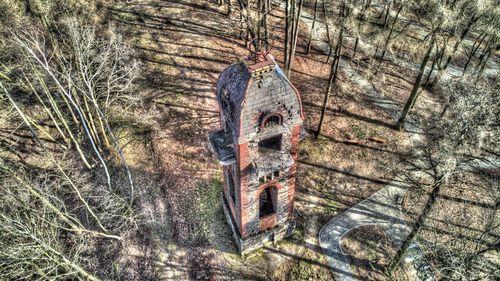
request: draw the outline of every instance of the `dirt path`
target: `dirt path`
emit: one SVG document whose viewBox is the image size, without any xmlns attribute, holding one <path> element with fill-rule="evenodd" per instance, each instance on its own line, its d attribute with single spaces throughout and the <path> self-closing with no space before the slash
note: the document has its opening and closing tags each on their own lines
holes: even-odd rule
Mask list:
<svg viewBox="0 0 500 281">
<path fill-rule="evenodd" d="M 340 244 L 343 237 L 350 231 L 355 228 L 366 225 L 382 227 L 390 237 L 396 247 L 400 247 L 410 232 L 410 228 L 406 225 L 401 209 L 401 201 L 407 189 L 398 182 L 394 182 L 330 221 L 322 227 L 319 236 L 320 245 L 327 258 L 337 281 L 345 281 L 358 280 L 359 278 L 353 271 L 347 257 L 342 250 Z"/>
<path fill-rule="evenodd" d="M 394 181 L 370 197 L 331 220 L 321 228 L 319 235 L 319 243 L 326 257 L 335 279 L 347 281 L 360 279 L 352 270 L 347 258 L 340 246 L 341 238 L 354 228 L 365 225 L 375 225 L 384 228 L 397 247 L 401 246 L 410 232 L 410 228 L 405 224 L 403 215 L 401 211 L 401 201 L 407 188 L 401 186 L 400 181 Z M 400 110 L 399 105 L 375 90 L 371 83 L 354 69 L 347 58 L 341 58 L 339 69 L 343 72 L 352 84 L 361 89 L 373 104 L 382 109 L 395 119 L 397 118 Z M 317 21 L 316 29 L 312 31 L 315 37 L 315 47 L 328 54 L 330 48 L 321 38 L 326 38 L 326 24 Z M 407 128 L 414 132 L 410 134 L 411 141 L 421 141 L 417 128 L 410 123 Z M 302 20 L 310 30 L 312 26 L 312 17 L 306 11 Z"/>
<path fill-rule="evenodd" d="M 373 225 L 382 227 L 392 239 L 396 247 L 400 247 L 412 229 L 406 225 L 401 209 L 401 201 L 408 187 L 401 184 L 402 181 L 392 181 L 385 187 L 373 195 L 331 220 L 321 228 L 319 235 L 319 242 L 334 275 L 337 280 L 358 280 L 359 276 L 355 274 L 340 246 L 341 239 L 352 229 L 365 225 Z M 401 106 L 397 103 L 376 90 L 366 78 L 351 66 L 350 60 L 342 57 L 339 69 L 352 84 L 363 92 L 371 103 L 387 112 L 395 121 L 399 117 Z M 325 24 L 317 21 L 315 29 L 311 31 L 315 39 L 315 47 L 328 55 L 330 46 L 323 40 L 327 37 Z M 410 117 L 406 126 L 409 137 L 413 144 L 424 141 L 420 130 Z M 385 57 L 395 64 L 403 65 L 416 72 L 420 66 L 415 63 L 406 61 L 389 54 Z M 443 79 L 460 76 L 462 71 L 454 65 L 450 65 Z M 500 163 L 496 158 L 489 161 L 474 163 L 474 168 L 483 168 Z M 310 30 L 312 26 L 312 16 L 305 11 L 302 20 Z M 368 54 L 374 47 L 360 40 L 359 49 Z M 494 63 L 490 63 L 490 69 L 484 73 L 489 76 L 497 76 L 497 68 Z M 415 177 L 425 177 L 425 172 L 413 172 Z"/>
</svg>

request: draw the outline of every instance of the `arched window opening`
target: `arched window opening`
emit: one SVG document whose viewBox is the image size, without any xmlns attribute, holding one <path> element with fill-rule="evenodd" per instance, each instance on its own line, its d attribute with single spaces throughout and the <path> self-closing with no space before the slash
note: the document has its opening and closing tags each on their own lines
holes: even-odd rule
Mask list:
<svg viewBox="0 0 500 281">
<path fill-rule="evenodd" d="M 282 123 L 282 117 L 278 114 L 272 114 L 268 116 L 263 120 L 262 127 L 263 129 L 266 128 L 272 127 L 277 125 L 281 125 Z"/>
<path fill-rule="evenodd" d="M 273 200 L 274 194 L 277 188 L 273 186 L 269 186 L 264 190 L 260 193 L 259 200 L 259 218 L 261 218 L 269 215 L 275 213 L 275 208 Z"/>
</svg>

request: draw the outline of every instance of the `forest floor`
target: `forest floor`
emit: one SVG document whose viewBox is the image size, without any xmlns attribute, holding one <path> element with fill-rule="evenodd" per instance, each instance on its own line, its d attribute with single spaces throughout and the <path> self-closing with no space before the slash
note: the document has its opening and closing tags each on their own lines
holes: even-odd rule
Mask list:
<svg viewBox="0 0 500 281">
<path fill-rule="evenodd" d="M 215 99 L 215 87 L 218 75 L 223 69 L 248 54 L 243 42 L 239 37 L 237 21 L 231 21 L 223 8 L 214 1 L 178 0 L 133 0 L 108 7 L 110 21 L 132 46 L 136 49 L 143 68 L 140 89 L 144 105 L 144 112 L 134 112 L 154 120 L 155 127 L 145 132 L 140 140 L 128 142 L 125 151 L 133 169 L 157 183 L 161 191 L 154 200 L 145 203 L 144 208 L 151 210 L 151 220 L 157 220 L 159 225 L 155 232 L 148 233 L 151 243 L 145 246 L 132 242 L 123 254 L 151 259 L 154 274 L 164 280 L 333 280 L 330 270 L 318 244 L 317 237 L 320 227 L 332 218 L 374 193 L 394 179 L 403 158 L 412 145 L 405 133 L 394 130 L 392 116 L 373 104 L 370 97 L 341 74 L 327 113 L 322 136 L 317 140 L 307 139 L 301 143 L 298 170 L 298 181 L 295 202 L 298 227 L 293 236 L 274 247 L 267 247 L 243 258 L 238 255 L 218 197 L 222 191 L 222 170 L 207 148 L 207 134 L 219 127 L 218 109 Z M 303 53 L 308 31 L 304 25 L 300 27 L 298 50 L 291 79 L 301 94 L 306 119 L 304 125 L 309 131 L 314 131 L 318 122 L 330 67 L 323 52 L 314 48 L 308 56 Z M 388 72 L 381 76 L 385 94 L 402 106 L 411 89 L 413 73 L 403 74 L 398 68 L 393 75 Z M 282 37 L 283 11 L 274 11 L 271 20 L 277 32 Z M 277 44 L 271 53 L 282 63 L 282 46 Z M 423 101 L 434 100 L 424 91 Z M 421 111 L 425 105 L 417 105 L 416 111 Z M 274 42 L 284 42 L 279 37 Z"/>
<path fill-rule="evenodd" d="M 275 249 L 269 248 L 243 260 L 238 256 L 220 207 L 211 208 L 218 205 L 218 195 L 221 191 L 220 168 L 206 150 L 206 134 L 218 126 L 217 106 L 214 98 L 217 76 L 225 67 L 237 61 L 248 53 L 232 29 L 233 24 L 215 4 L 198 5 L 196 1 L 132 1 L 126 5 L 110 7 L 111 18 L 141 54 L 140 58 L 146 71 L 143 76 L 143 92 L 145 103 L 155 113 L 159 126 L 143 149 L 136 144 L 128 147 L 127 153 L 141 169 L 157 173 L 161 178 L 164 200 L 158 200 L 154 209 L 165 210 L 169 228 L 168 235 L 159 237 L 154 250 L 157 274 L 166 279 L 231 279 L 235 277 L 242 279 L 304 279 L 308 274 L 330 280 L 329 271 L 317 243 L 318 229 L 327 219 L 348 208 L 379 189 L 390 175 L 388 167 L 397 159 L 398 149 L 405 151 L 399 134 L 390 128 L 391 116 L 360 101 L 365 98 L 362 93 L 338 94 L 335 99 L 337 109 L 329 110 L 321 145 L 309 140 L 302 145 L 299 169 L 299 181 L 296 202 L 299 223 L 298 232 L 291 241 L 285 241 Z M 310 56 L 297 56 L 296 68 L 292 78 L 301 93 L 306 114 L 306 127 L 313 130 L 318 120 L 323 92 L 326 87 L 329 68 L 322 53 L 314 51 Z M 367 141 L 372 137 L 385 139 L 385 144 Z M 282 26 L 280 13 L 276 13 L 276 26 Z M 360 144 L 351 144 L 351 139 L 361 139 Z M 280 62 L 281 51 L 273 53 Z M 202 206 L 202 199 L 212 199 Z"/>
</svg>

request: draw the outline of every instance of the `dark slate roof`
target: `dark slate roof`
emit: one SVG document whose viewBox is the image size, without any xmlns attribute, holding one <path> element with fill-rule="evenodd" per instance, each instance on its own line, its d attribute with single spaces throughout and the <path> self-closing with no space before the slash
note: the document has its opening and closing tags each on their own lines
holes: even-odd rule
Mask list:
<svg viewBox="0 0 500 281">
<path fill-rule="evenodd" d="M 231 133 L 226 133 L 222 130 L 215 132 L 209 134 L 209 141 L 211 145 L 211 150 L 215 155 L 222 165 L 229 165 L 235 163 L 236 158 L 235 157 L 233 141 Z"/>
<path fill-rule="evenodd" d="M 239 136 L 240 124 L 240 118 L 242 114 L 242 106 L 244 99 L 248 99 L 245 94 L 254 95 L 260 100 L 252 107 L 263 105 L 267 105 L 274 108 L 276 104 L 285 102 L 284 97 L 293 93 L 292 99 L 296 99 L 295 93 L 295 89 L 276 63 L 272 56 L 268 55 L 264 61 L 257 62 L 247 59 L 241 61 L 230 66 L 223 71 L 218 80 L 217 85 L 217 99 L 223 116 L 235 137 Z M 301 108 L 297 108 L 300 116 L 301 114 Z M 251 87 L 248 86 L 251 80 L 253 81 Z M 271 97 L 266 93 L 273 93 Z M 249 129 L 245 127 L 243 133 Z M 251 118 L 251 116 L 245 116 L 245 118 Z M 257 102 L 254 99 L 253 103 Z"/>
<path fill-rule="evenodd" d="M 232 65 L 224 70 L 220 76 L 217 83 L 217 98 L 221 111 L 227 121 L 229 126 L 235 131 L 238 124 L 241 104 L 244 98 L 248 83 L 251 78 L 251 74 L 248 69 L 245 63 L 242 61 Z"/>
</svg>

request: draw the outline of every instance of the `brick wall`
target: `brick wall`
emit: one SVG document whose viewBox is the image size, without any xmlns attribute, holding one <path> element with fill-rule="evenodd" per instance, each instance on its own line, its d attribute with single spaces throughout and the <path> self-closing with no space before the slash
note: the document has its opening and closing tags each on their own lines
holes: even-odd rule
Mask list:
<svg viewBox="0 0 500 281">
<path fill-rule="evenodd" d="M 225 182 L 225 211 L 228 218 L 232 218 L 231 223 L 235 235 L 240 251 L 256 248 L 264 243 L 278 239 L 290 234 L 294 224 L 290 222 L 293 217 L 293 200 L 295 188 L 296 165 L 299 137 L 302 121 L 301 103 L 297 91 L 289 82 L 278 65 L 267 64 L 265 71 L 252 72 L 245 68 L 243 63 L 238 63 L 224 71 L 218 83 L 218 100 L 231 106 L 229 113 L 222 112 L 226 117 L 226 122 L 233 113 L 238 116 L 239 120 L 231 120 L 225 128 L 231 130 L 234 138 L 236 158 L 236 164 L 233 169 L 235 174 L 234 181 L 236 188 L 236 201 L 233 203 L 227 184 L 227 180 L 231 173 L 231 169 L 225 168 L 224 172 Z M 265 154 L 259 154 L 258 145 L 259 141 L 278 135 L 282 135 L 281 151 L 277 153 L 277 162 L 272 158 L 267 158 L 268 162 L 261 162 Z M 272 195 L 274 208 L 274 213 L 262 218 L 259 217 L 259 194 L 270 185 L 277 187 Z M 283 124 L 262 128 L 262 121 L 271 114 L 279 114 Z M 268 172 L 272 175 L 271 179 L 267 178 Z"/>
</svg>

